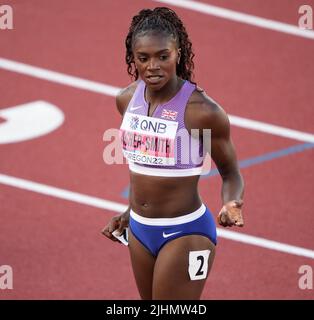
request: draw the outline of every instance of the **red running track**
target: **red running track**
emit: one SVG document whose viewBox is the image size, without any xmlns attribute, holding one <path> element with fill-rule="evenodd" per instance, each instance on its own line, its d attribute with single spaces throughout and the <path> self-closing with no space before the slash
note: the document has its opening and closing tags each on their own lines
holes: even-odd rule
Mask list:
<svg viewBox="0 0 314 320">
<path fill-rule="evenodd" d="M 0 299 L 139 299 L 132 272 L 127 249 L 123 246 L 109 242 L 99 232 L 115 212 L 52 197 L 0 184 L 0 265 L 11 265 L 14 271 L 14 290 L 0 290 Z M 231 114 L 309 133 L 313 132 L 313 108 L 314 41 L 307 39 L 259 28 L 173 7 L 185 22 L 196 52 L 196 81 Z M 65 120 L 61 127 L 47 135 L 23 142 L 0 145 L 0 173 L 104 199 L 126 204 L 126 200 L 121 194 L 128 184 L 128 170 L 123 166 L 110 166 L 103 163 L 102 156 L 104 145 L 102 135 L 107 128 L 118 128 L 120 120 L 115 108 L 113 97 L 74 88 L 0 69 L 1 109 L 37 100 L 43 100 L 56 105 L 64 112 Z M 131 18 L 140 8 L 158 6 L 157 2 L 140 0 L 128 1 L 95 1 L 88 8 L 83 1 L 44 1 L 29 1 L 21 3 L 10 1 L 14 11 L 14 30 L 0 32 L 0 57 L 119 87 L 127 85 L 129 81 L 124 63 L 124 39 Z M 242 169 L 246 184 L 245 212 L 246 226 L 239 232 L 313 250 L 314 241 L 313 190 L 313 148 Z M 254 246 L 220 238 L 215 263 L 203 294 L 202 299 L 314 299 L 313 290 L 301 290 L 298 285 L 299 277 L 298 270 L 301 265 L 314 266 L 313 259 Z M 302 142 L 233 126 L 232 133 L 240 161 L 298 144 Z M 247 13 L 292 24 L 301 1 L 262 2 L 255 0 L 250 2 L 208 1 L 204 2 Z M 218 176 L 200 181 L 201 196 L 214 213 L 220 206 L 220 180 Z"/>
</svg>

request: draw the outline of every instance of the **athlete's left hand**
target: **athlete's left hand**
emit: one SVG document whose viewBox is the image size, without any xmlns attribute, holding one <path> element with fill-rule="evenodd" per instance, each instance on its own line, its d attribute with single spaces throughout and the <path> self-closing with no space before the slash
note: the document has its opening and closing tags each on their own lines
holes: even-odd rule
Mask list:
<svg viewBox="0 0 314 320">
<path fill-rule="evenodd" d="M 236 225 L 235 226 L 243 227 L 244 223 L 242 213 L 243 200 L 233 200 L 228 202 L 223 206 L 218 215 L 217 220 L 219 224 L 225 227 Z"/>
</svg>

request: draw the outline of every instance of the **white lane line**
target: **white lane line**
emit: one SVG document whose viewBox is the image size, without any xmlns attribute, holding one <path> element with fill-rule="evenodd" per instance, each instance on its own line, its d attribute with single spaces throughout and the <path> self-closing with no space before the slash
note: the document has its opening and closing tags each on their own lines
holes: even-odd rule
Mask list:
<svg viewBox="0 0 314 320">
<path fill-rule="evenodd" d="M 110 201 L 95 197 L 86 195 L 47 185 L 27 180 L 6 175 L 0 174 L 0 183 L 13 187 L 25 190 L 36 192 L 41 194 L 58 198 L 62 199 L 99 208 L 104 209 L 120 212 L 122 212 L 127 209 L 127 205 L 124 205 L 116 202 Z"/>
<path fill-rule="evenodd" d="M 102 94 L 111 96 L 115 96 L 118 92 L 121 89 L 110 85 L 103 84 L 98 82 L 92 81 L 77 77 L 68 75 L 61 73 L 45 69 L 14 61 L 2 58 L 0 58 L 0 68 L 7 70 L 41 79 L 46 80 L 60 84 L 69 86 Z"/>
<path fill-rule="evenodd" d="M 312 250 L 300 247 L 289 245 L 259 237 L 249 235 L 224 229 L 218 228 L 217 233 L 218 237 L 221 237 L 227 239 L 244 243 L 261 247 L 268 249 L 282 252 L 287 253 L 294 255 L 302 256 L 314 259 L 314 250 Z"/>
<path fill-rule="evenodd" d="M 127 209 L 127 205 L 98 198 L 66 190 L 35 182 L 10 176 L 2 174 L 0 174 L 0 183 L 25 190 L 31 191 L 50 196 L 94 207 L 121 213 Z M 219 229 L 218 230 L 218 236 L 227 239 L 265 248 L 282 252 L 314 259 L 314 251 L 309 249 L 290 245 L 266 239 L 228 230 Z"/>
<path fill-rule="evenodd" d="M 235 11 L 199 2 L 190 0 L 153 0 L 153 1 L 167 4 L 187 9 L 222 18 L 254 26 L 284 33 L 292 35 L 306 38 L 310 39 L 314 39 L 314 31 L 301 29 L 297 25 L 292 25 L 268 19 Z M 296 12 L 296 24 L 298 23 L 298 12 Z"/>
<path fill-rule="evenodd" d="M 290 129 L 269 124 L 258 121 L 248 119 L 232 115 L 228 115 L 231 124 L 240 127 L 253 130 L 271 134 L 274 135 L 292 139 L 302 141 L 314 143 L 314 135 L 312 134 L 299 131 Z"/>
<path fill-rule="evenodd" d="M 11 60 L 0 58 L 0 68 L 10 71 L 26 75 L 61 84 L 74 87 L 76 88 L 111 96 L 115 96 L 122 89 L 101 83 L 87 80 L 80 78 L 71 76 L 57 72 L 29 65 Z M 298 131 L 253 120 L 231 115 L 228 114 L 231 124 L 237 126 L 270 134 L 292 139 L 299 140 L 306 142 L 314 142 L 314 135 L 309 133 Z"/>
</svg>

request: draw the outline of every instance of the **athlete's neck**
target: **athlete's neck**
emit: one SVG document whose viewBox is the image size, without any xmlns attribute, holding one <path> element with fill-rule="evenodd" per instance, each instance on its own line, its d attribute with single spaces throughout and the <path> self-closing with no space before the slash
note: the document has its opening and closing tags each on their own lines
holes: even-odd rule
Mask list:
<svg viewBox="0 0 314 320">
<path fill-rule="evenodd" d="M 159 90 L 150 90 L 149 87 L 146 87 L 145 98 L 148 104 L 153 106 L 164 103 L 168 101 L 173 97 L 174 97 L 181 87 L 183 82 L 183 80 L 177 76 L 172 79 L 171 79 Z"/>
</svg>

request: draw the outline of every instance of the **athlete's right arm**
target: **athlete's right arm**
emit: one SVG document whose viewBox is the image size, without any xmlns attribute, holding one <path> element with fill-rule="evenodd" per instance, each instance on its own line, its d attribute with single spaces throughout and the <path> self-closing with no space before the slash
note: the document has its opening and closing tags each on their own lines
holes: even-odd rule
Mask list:
<svg viewBox="0 0 314 320">
<path fill-rule="evenodd" d="M 113 241 L 120 241 L 112 235 L 112 231 L 118 230 L 119 234 L 122 234 L 123 230 L 128 226 L 129 222 L 130 206 L 129 206 L 126 211 L 119 215 L 113 217 L 105 227 L 103 228 L 102 233 L 107 237 Z M 119 113 L 123 116 L 133 95 L 137 85 L 134 81 L 133 83 L 119 92 L 116 97 L 116 106 Z"/>
<path fill-rule="evenodd" d="M 117 230 L 118 231 L 118 235 L 121 235 L 126 227 L 128 227 L 129 223 L 130 207 L 128 207 L 128 209 L 124 212 L 123 213 L 113 217 L 106 226 L 102 229 L 102 234 L 113 241 L 120 241 L 117 239 L 112 235 L 113 231 Z"/>
<path fill-rule="evenodd" d="M 117 109 L 122 116 L 123 116 L 134 93 L 137 86 L 137 82 L 133 82 L 127 87 L 120 90 L 116 97 L 116 103 Z"/>
</svg>

